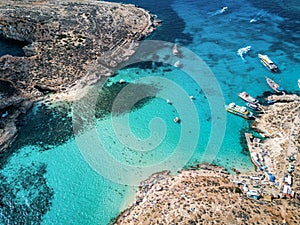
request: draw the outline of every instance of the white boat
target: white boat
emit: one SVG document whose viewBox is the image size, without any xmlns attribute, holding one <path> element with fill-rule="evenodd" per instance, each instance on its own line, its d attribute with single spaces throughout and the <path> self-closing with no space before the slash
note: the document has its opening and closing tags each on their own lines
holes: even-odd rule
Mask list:
<svg viewBox="0 0 300 225">
<path fill-rule="evenodd" d="M 277 72 L 278 70 L 278 66 L 266 55 L 258 54 L 258 56 L 260 59 L 260 60 L 264 66 L 268 69 L 273 72 Z"/>
<path fill-rule="evenodd" d="M 258 100 L 251 96 L 246 92 L 240 92 L 238 95 L 240 98 L 247 102 L 255 104 L 258 103 Z"/>
<path fill-rule="evenodd" d="M 281 89 L 280 85 L 273 80 L 267 77 L 266 76 L 266 80 L 271 89 L 272 89 L 276 92 L 279 93 L 284 94 L 286 93 L 282 90 L 284 89 Z"/>
<path fill-rule="evenodd" d="M 227 111 L 233 114 L 237 115 L 246 119 L 250 119 L 255 118 L 252 112 L 250 112 L 245 108 L 247 107 L 241 106 L 236 105 L 233 101 L 232 103 L 231 103 L 225 107 Z"/>
<path fill-rule="evenodd" d="M 298 86 L 300 89 L 300 79 L 298 79 Z"/>
<path fill-rule="evenodd" d="M 181 123 L 181 121 L 179 117 L 175 117 L 174 120 L 175 123 Z"/>
<path fill-rule="evenodd" d="M 259 104 L 248 103 L 250 102 L 246 103 L 247 107 L 248 107 L 256 111 L 261 111 L 262 109 L 261 105 Z"/>
</svg>

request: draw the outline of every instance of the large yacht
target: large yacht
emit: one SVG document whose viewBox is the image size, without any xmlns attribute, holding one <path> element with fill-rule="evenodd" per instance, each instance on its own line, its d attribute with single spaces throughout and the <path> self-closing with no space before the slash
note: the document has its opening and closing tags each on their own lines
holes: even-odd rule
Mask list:
<svg viewBox="0 0 300 225">
<path fill-rule="evenodd" d="M 248 111 L 245 106 L 239 106 L 232 102 L 233 103 L 231 103 L 225 107 L 227 111 L 234 114 L 244 118 L 246 119 L 250 119 L 255 118 L 252 112 Z"/>
<path fill-rule="evenodd" d="M 258 54 L 258 56 L 260 59 L 260 60 L 264 66 L 268 69 L 273 72 L 277 72 L 278 70 L 278 66 L 266 55 Z"/>
</svg>

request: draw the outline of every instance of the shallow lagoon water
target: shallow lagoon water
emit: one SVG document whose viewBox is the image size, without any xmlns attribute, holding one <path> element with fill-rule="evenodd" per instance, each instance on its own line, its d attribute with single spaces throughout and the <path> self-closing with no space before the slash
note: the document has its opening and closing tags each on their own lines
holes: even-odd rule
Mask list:
<svg viewBox="0 0 300 225">
<path fill-rule="evenodd" d="M 225 99 L 224 105 L 233 102 L 244 104 L 236 94 L 245 90 L 255 97 L 261 97 L 266 91 L 270 91 L 265 81 L 265 75 L 277 81 L 289 92 L 300 93 L 297 84 L 300 69 L 299 44 L 300 34 L 296 27 L 291 25 L 300 22 L 294 13 L 287 17 L 286 11 L 275 4 L 271 7 L 257 6 L 255 1 L 213 1 L 207 2 L 174 0 L 161 3 L 145 1 L 122 1 L 126 3 L 133 3 L 149 10 L 165 21 L 149 39 L 161 40 L 175 42 L 195 52 L 210 68 L 218 81 Z M 32 223 L 53 224 L 106 224 L 128 204 L 134 195 L 134 187 L 117 184 L 103 177 L 90 167 L 81 154 L 73 135 L 70 112 L 58 111 L 54 115 L 46 108 L 37 106 L 29 113 L 31 124 L 23 124 L 20 137 L 7 155 L 1 157 L 1 182 L 0 186 L 2 195 L 0 214 L 1 224 L 13 223 L 13 218 L 19 217 L 18 222 L 26 224 Z M 179 114 L 173 105 L 167 104 L 166 99 L 154 98 L 129 114 L 129 123 L 133 133 L 137 138 L 144 139 L 150 136 L 149 123 L 154 116 L 162 119 L 167 129 L 162 144 L 150 151 L 136 153 L 117 139 L 111 125 L 111 116 L 107 115 L 95 121 L 96 128 L 107 150 L 120 162 L 132 165 L 151 165 L 168 157 L 177 145 L 180 134 L 180 124 L 174 123 L 173 118 Z M 170 80 L 180 86 L 189 95 L 195 96 L 192 102 L 197 110 L 200 126 L 200 133 L 196 149 L 187 165 L 191 165 L 205 160 L 203 154 L 211 133 L 211 117 L 206 96 L 198 85 L 186 74 L 179 69 L 165 64 L 146 63 L 135 65 L 119 70 L 114 77 L 108 79 L 107 84 L 117 83 L 122 79 L 130 83 L 145 77 L 160 77 Z M 214 163 L 221 165 L 229 169 L 233 167 L 243 171 L 253 169 L 243 139 L 243 133 L 249 129 L 250 122 L 227 113 L 225 137 Z M 281 70 L 278 74 L 271 73 L 262 66 L 257 57 L 258 52 L 268 54 Z M 251 49 L 245 56 L 245 62 L 237 54 L 237 49 L 251 45 Z M 170 52 L 160 51 L 156 57 L 165 58 Z M 157 129 L 156 134 L 160 138 L 164 133 Z M 219 12 L 224 6 L 229 8 L 223 13 Z M 60 127 L 53 127 L 53 122 L 59 122 Z M 33 123 L 42 128 L 44 132 L 34 127 Z M 109 168 L 118 172 L 118 168 Z M 46 141 L 51 140 L 52 146 Z M 93 143 L 86 143 L 92 147 Z"/>
</svg>

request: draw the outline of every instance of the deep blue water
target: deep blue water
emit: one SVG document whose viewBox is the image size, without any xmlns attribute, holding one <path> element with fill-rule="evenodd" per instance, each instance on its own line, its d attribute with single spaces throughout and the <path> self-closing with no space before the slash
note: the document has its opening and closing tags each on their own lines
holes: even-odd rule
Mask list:
<svg viewBox="0 0 300 225">
<path fill-rule="evenodd" d="M 124 0 L 123 3 L 131 3 L 144 8 L 155 14 L 165 22 L 147 39 L 165 41 L 179 44 L 187 49 L 179 59 L 184 68 L 180 69 L 173 67 L 172 52 L 166 45 L 146 56 L 149 60 L 160 61 L 165 63 L 145 62 L 131 65 L 118 71 L 114 77 L 108 79 L 104 87 L 99 88 L 96 111 L 96 119 L 93 123 L 97 136 L 90 130 L 83 130 L 82 136 L 75 139 L 73 125 L 80 127 L 88 120 L 87 115 L 94 108 L 86 102 L 72 110 L 67 106 L 37 104 L 20 123 L 21 127 L 18 139 L 6 153 L 1 155 L 0 188 L 0 224 L 106 224 L 131 202 L 136 188 L 115 181 L 119 174 L 130 184 L 138 181 L 143 176 L 136 176 L 132 171 L 139 166 L 149 166 L 160 162 L 176 152 L 176 148 L 180 142 L 187 153 L 195 142 L 195 150 L 186 165 L 191 165 L 203 161 L 212 161 L 229 169 L 235 167 L 242 171 L 253 170 L 244 141 L 244 132 L 249 130 L 250 122 L 230 114 L 226 114 L 225 119 L 226 123 L 224 140 L 221 144 L 215 143 L 208 144 L 212 134 L 223 135 L 221 121 L 213 120 L 209 100 L 215 93 L 209 87 L 210 83 L 204 66 L 199 66 L 188 55 L 188 51 L 195 53 L 209 67 L 224 97 L 224 105 L 233 102 L 243 105 L 236 93 L 246 91 L 262 100 L 266 94 L 271 92 L 265 81 L 265 75 L 277 81 L 290 93 L 300 93 L 296 82 L 300 77 L 300 44 L 299 14 L 296 1 L 275 1 L 264 3 L 254 0 L 242 0 L 202 1 L 196 0 L 136 1 Z M 114 98 L 125 86 L 118 83 L 122 79 L 129 83 L 128 87 L 134 87 L 129 96 L 148 94 L 153 97 L 139 103 L 131 113 L 122 108 L 118 108 L 118 115 L 111 116 Z M 277 74 L 272 74 L 263 67 L 257 58 L 258 53 L 267 53 L 282 71 Z M 0 54 L 22 54 L 21 45 L 0 41 Z M 104 154 L 99 156 L 97 139 L 101 139 L 106 151 L 116 159 L 119 165 L 108 165 Z M 245 62 L 237 54 L 237 49 L 251 45 L 251 49 L 245 56 Z M 98 165 L 88 161 L 96 158 L 101 165 L 105 165 L 105 172 L 99 174 Z M 191 75 L 185 72 L 195 70 L 203 83 L 196 82 Z M 83 111 L 82 120 L 72 124 L 72 116 L 76 119 Z M 122 169 L 124 164 L 132 166 L 131 174 Z M 178 125 L 172 121 L 175 116 L 180 116 L 182 123 Z M 154 79 L 143 84 L 135 83 L 139 80 L 145 80 L 150 77 Z M 228 7 L 224 14 L 220 11 L 223 7 Z M 166 103 L 166 97 L 172 101 L 172 105 Z M 190 117 L 199 120 L 199 126 L 196 120 L 189 121 Z M 199 127 L 200 134 L 195 133 Z M 173 82 L 164 86 L 167 81 Z"/>
</svg>

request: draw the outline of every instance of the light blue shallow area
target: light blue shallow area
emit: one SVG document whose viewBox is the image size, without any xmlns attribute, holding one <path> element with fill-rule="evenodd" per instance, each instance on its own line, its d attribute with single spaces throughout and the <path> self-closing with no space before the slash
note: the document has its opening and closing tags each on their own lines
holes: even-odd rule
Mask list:
<svg viewBox="0 0 300 225">
<path fill-rule="evenodd" d="M 191 1 L 176 0 L 166 1 L 159 5 L 155 2 L 143 1 L 126 1 L 145 7 L 155 13 L 157 8 L 159 18 L 167 20 L 150 38 L 161 40 L 172 40 L 194 52 L 208 65 L 217 80 L 225 100 L 224 105 L 234 101 L 240 105 L 244 104 L 237 94 L 242 91 L 247 91 L 251 96 L 263 98 L 263 93 L 270 90 L 265 81 L 265 75 L 279 82 L 284 89 L 292 93 L 300 93 L 296 82 L 300 77 L 300 48 L 296 40 L 300 40 L 300 32 L 286 27 L 294 18 L 285 18 L 276 13 L 277 8 L 269 10 L 257 8 L 248 1 Z M 182 96 L 172 89 L 160 90 L 159 95 L 172 97 L 168 98 L 174 104 L 168 104 L 165 98 L 153 98 L 145 105 L 129 114 L 128 124 L 134 137 L 141 142 L 145 139 L 155 137 L 158 144 L 155 148 L 151 144 L 138 146 L 138 151 L 132 149 L 130 143 L 121 142 L 117 135 L 125 135 L 122 129 L 127 129 L 126 124 L 112 127 L 112 121 L 126 115 L 122 115 L 117 118 L 109 116 L 95 122 L 95 128 L 104 147 L 120 163 L 120 167 L 106 168 L 114 174 L 129 175 L 120 169 L 122 164 L 127 164 L 133 166 L 150 166 L 167 159 L 171 155 L 178 144 L 185 121 L 179 124 L 172 120 L 177 116 L 181 117 L 174 99 L 189 100 L 197 111 L 200 132 L 197 138 L 197 144 L 187 165 L 192 165 L 206 160 L 203 156 L 211 135 L 211 116 L 208 101 L 200 86 L 188 75 L 179 69 L 166 64 L 153 64 L 146 66 L 137 65 L 119 70 L 115 76 L 108 79 L 107 84 L 119 83 L 120 79 L 132 84 L 138 79 L 150 77 L 167 79 L 178 85 L 187 95 Z M 42 151 L 36 146 L 29 145 L 15 150 L 1 170 L 1 175 L 5 177 L 8 185 L 15 186 L 20 183 L 15 178 L 23 167 L 32 167 L 32 163 L 37 164 L 46 164 L 46 172 L 42 175 L 46 178 L 47 186 L 53 190 L 50 208 L 43 216 L 43 224 L 106 224 L 122 210 L 134 197 L 134 187 L 118 184 L 98 174 L 84 159 L 76 140 L 72 137 L 69 141 L 46 151 Z M 222 146 L 214 146 L 219 149 L 217 156 L 213 154 L 214 162 L 229 169 L 234 167 L 242 171 L 252 170 L 253 168 L 243 142 L 243 133 L 249 130 L 250 122 L 231 114 L 226 114 L 226 129 Z M 257 57 L 258 53 L 267 54 L 279 66 L 281 73 L 274 74 L 265 69 Z M 14 204 L 28 204 L 33 197 L 28 195 L 29 189 L 23 188 L 14 190 L 17 199 Z M 251 50 L 246 55 L 243 61 L 237 54 L 238 49 L 247 46 L 251 46 Z M 168 60 L 172 52 L 162 48 L 155 57 Z M 160 129 L 152 129 L 151 125 L 153 118 L 159 118 Z M 192 134 L 183 140 L 185 147 L 196 140 Z M 196 66 L 183 56 L 180 60 L 186 66 Z M 26 221 L 30 221 L 25 214 L 12 212 Z M 86 142 L 86 148 L 95 149 L 94 142 Z M 224 14 L 220 11 L 223 7 L 228 7 Z M 222 130 L 214 130 L 217 134 L 222 135 Z M 0 211 L 3 220 L 4 212 Z M 192 95 L 194 99 L 186 99 Z M 33 110 L 39 110 L 36 106 Z"/>
</svg>

